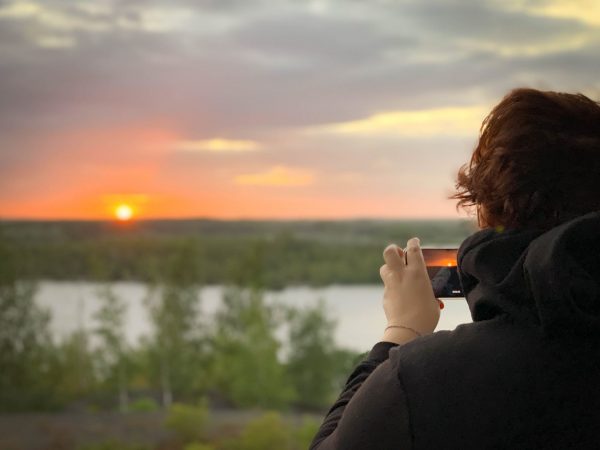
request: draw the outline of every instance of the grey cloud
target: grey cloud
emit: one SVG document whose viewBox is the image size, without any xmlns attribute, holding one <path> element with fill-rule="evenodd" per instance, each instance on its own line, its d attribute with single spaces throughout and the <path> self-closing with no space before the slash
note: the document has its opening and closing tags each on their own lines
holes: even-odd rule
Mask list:
<svg viewBox="0 0 600 450">
<path fill-rule="evenodd" d="M 590 28 L 575 20 L 546 17 L 515 11 L 504 10 L 490 3 L 467 1 L 436 1 L 414 3 L 402 6 L 402 12 L 411 16 L 413 23 L 427 32 L 449 39 L 468 39 L 474 41 L 482 41 L 495 43 L 512 44 L 518 43 L 527 44 L 542 43 L 549 38 L 555 39 L 586 31 Z M 396 8 L 400 13 L 400 7 Z"/>
<path fill-rule="evenodd" d="M 242 155 L 174 154 L 163 165 L 165 180 L 184 178 L 197 187 L 197 173 L 204 167 L 222 167 L 225 181 L 229 173 L 260 172 L 275 164 L 312 168 L 326 174 L 365 172 L 368 182 L 351 188 L 371 192 L 389 190 L 399 186 L 401 173 L 425 174 L 432 190 L 451 184 L 454 171 L 468 156 L 474 143 L 468 140 L 436 140 L 328 138 L 311 139 L 292 133 L 301 127 L 363 118 L 378 111 L 482 104 L 493 105 L 507 90 L 517 85 L 600 93 L 596 75 L 600 70 L 598 39 L 581 48 L 531 56 L 502 56 L 490 45 L 470 45 L 479 42 L 516 46 L 558 40 L 572 33 L 594 33 L 575 21 L 535 17 L 498 10 L 499 4 L 485 4 L 472 0 L 453 4 L 428 1 L 331 1 L 329 9 L 311 10 L 310 2 L 229 0 L 168 2 L 131 0 L 109 2 L 108 12 L 76 9 L 71 0 L 43 2 L 81 20 L 113 24 L 122 17 L 133 23 L 141 22 L 141 11 L 149 6 L 189 8 L 193 13 L 196 26 L 159 32 L 144 31 L 142 27 L 113 27 L 107 33 L 81 28 L 59 31 L 76 39 L 73 48 L 45 49 L 34 45 L 35 37 L 51 31 L 34 19 L 0 20 L 0 179 L 5 198 L 26 193 L 34 195 L 57 174 L 47 167 L 49 161 L 57 164 L 52 150 L 39 138 L 43 133 L 134 124 L 152 124 L 166 118 L 190 139 L 221 137 L 261 140 L 266 150 Z M 64 162 L 70 173 L 78 173 L 85 165 L 101 163 L 83 149 Z M 102 166 L 132 165 L 144 160 L 143 155 L 133 153 L 116 158 L 102 156 Z M 209 33 L 204 29 L 211 20 L 230 19 L 235 26 Z M 377 186 L 368 185 L 377 173 Z M 327 189 L 339 189 L 332 181 Z M 322 183 L 313 187 L 321 193 Z"/>
<path fill-rule="evenodd" d="M 380 58 L 382 53 L 391 49 L 403 49 L 416 43 L 414 39 L 398 31 L 393 33 L 379 28 L 376 23 L 363 20 L 295 11 L 282 14 L 273 14 L 250 21 L 235 31 L 234 38 L 238 45 L 253 49 L 258 49 L 266 54 L 277 55 L 290 55 L 325 65 L 341 61 L 346 65 L 358 65 L 371 62 Z"/>
<path fill-rule="evenodd" d="M 144 121 L 168 116 L 196 139 L 216 135 L 250 137 L 264 135 L 278 129 L 357 119 L 381 110 L 431 107 L 492 101 L 513 85 L 522 82 L 579 85 L 592 88 L 598 68 L 596 44 L 578 51 L 536 56 L 503 57 L 491 50 L 464 50 L 463 39 L 503 43 L 535 42 L 583 30 L 581 23 L 499 11 L 497 7 L 474 2 L 455 2 L 451 8 L 440 2 L 331 2 L 331 9 L 311 14 L 308 3 L 227 1 L 197 2 L 180 0 L 172 3 L 138 1 L 111 2 L 111 14 L 80 11 L 64 0 L 44 3 L 91 21 L 97 16 L 110 23 L 123 14 L 133 21 L 143 7 L 176 5 L 191 8 L 196 12 L 199 30 L 212 13 L 234 17 L 240 25 L 225 33 L 205 35 L 189 28 L 154 34 L 134 29 L 115 29 L 105 34 L 78 29 L 70 32 L 79 44 L 73 48 L 48 50 L 32 47 L 28 36 L 39 31 L 39 25 L 25 20 L 0 22 L 0 34 L 6 44 L 0 46 L 0 127 L 4 132 Z M 443 54 L 445 59 L 419 58 L 429 54 Z"/>
</svg>

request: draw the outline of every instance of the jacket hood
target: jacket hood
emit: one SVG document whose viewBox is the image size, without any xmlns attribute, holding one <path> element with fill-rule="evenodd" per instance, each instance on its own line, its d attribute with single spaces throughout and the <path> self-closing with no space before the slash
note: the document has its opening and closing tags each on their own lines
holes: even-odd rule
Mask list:
<svg viewBox="0 0 600 450">
<path fill-rule="evenodd" d="M 600 336 L 600 211 L 596 211 L 565 222 L 547 231 L 520 229 L 498 231 L 492 228 L 483 229 L 469 236 L 460 246 L 457 257 L 459 278 L 474 321 L 486 320 L 501 314 L 507 314 L 516 322 L 540 327 L 545 336 Z"/>
</svg>

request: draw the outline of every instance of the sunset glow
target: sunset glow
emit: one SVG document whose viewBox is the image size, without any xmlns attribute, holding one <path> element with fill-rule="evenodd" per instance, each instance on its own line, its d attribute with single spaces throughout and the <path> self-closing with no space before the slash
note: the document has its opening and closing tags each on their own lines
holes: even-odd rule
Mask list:
<svg viewBox="0 0 600 450">
<path fill-rule="evenodd" d="M 115 217 L 120 221 L 127 221 L 131 220 L 134 214 L 133 208 L 126 204 L 119 204 L 115 209 Z"/>
<path fill-rule="evenodd" d="M 600 50 L 600 5 L 588 0 L 446 2 L 420 1 L 338 3 L 332 0 L 304 2 L 190 2 L 186 1 L 70 2 L 47 0 L 7 0 L 0 2 L 0 28 L 5 31 L 0 49 L 0 65 L 12 68 L 0 78 L 0 91 L 7 100 L 0 107 L 4 126 L 0 138 L 0 214 L 2 219 L 142 219 L 205 217 L 221 219 L 452 219 L 469 217 L 451 201 L 458 169 L 469 160 L 483 119 L 509 89 L 520 86 L 598 96 L 596 56 Z M 118 216 L 115 211 L 119 205 L 128 206 Z"/>
<path fill-rule="evenodd" d="M 453 267 L 457 266 L 456 250 L 441 249 L 435 250 L 430 249 L 426 250 L 424 248 L 424 256 L 427 266 L 436 267 Z"/>
</svg>

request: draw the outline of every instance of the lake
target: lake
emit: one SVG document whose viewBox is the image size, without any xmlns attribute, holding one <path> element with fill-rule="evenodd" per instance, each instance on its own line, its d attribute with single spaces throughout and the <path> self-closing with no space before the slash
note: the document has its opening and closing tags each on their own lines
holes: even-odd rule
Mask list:
<svg viewBox="0 0 600 450">
<path fill-rule="evenodd" d="M 381 338 L 385 324 L 385 318 L 381 303 L 383 292 L 383 285 L 332 285 L 324 288 L 302 287 L 289 287 L 281 291 L 265 291 L 265 299 L 269 302 L 277 302 L 298 307 L 306 307 L 314 305 L 320 298 L 324 300 L 329 317 L 334 318 L 337 322 L 335 337 L 337 344 L 342 347 L 363 352 L 368 350 Z M 51 330 L 56 337 L 61 338 L 80 328 L 92 331 L 95 326 L 94 315 L 100 304 L 97 294 L 99 284 L 88 282 L 64 282 L 44 281 L 39 283 L 36 298 L 38 304 L 49 309 L 52 314 Z M 141 336 L 150 334 L 152 329 L 144 302 L 147 291 L 145 284 L 134 282 L 117 282 L 112 284 L 115 293 L 121 298 L 125 300 L 128 307 L 126 318 L 126 332 L 128 341 L 133 344 L 137 342 Z M 462 323 L 468 323 L 472 321 L 466 301 L 462 299 L 444 299 L 445 307 L 441 312 L 441 318 L 437 330 L 450 330 Z M 203 287 L 199 293 L 202 316 L 209 320 L 220 305 L 223 287 L 218 285 Z M 286 330 L 280 326 L 276 331 L 278 338 L 285 340 Z"/>
</svg>

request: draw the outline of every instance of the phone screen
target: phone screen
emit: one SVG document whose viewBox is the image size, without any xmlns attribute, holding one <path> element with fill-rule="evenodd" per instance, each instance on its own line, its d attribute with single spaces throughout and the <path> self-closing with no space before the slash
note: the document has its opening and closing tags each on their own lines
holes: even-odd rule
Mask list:
<svg viewBox="0 0 600 450">
<path fill-rule="evenodd" d="M 422 248 L 422 252 L 425 260 L 429 277 L 431 281 L 435 296 L 439 298 L 448 298 L 465 297 L 460 284 L 457 269 L 457 255 L 458 249 Z"/>
</svg>

